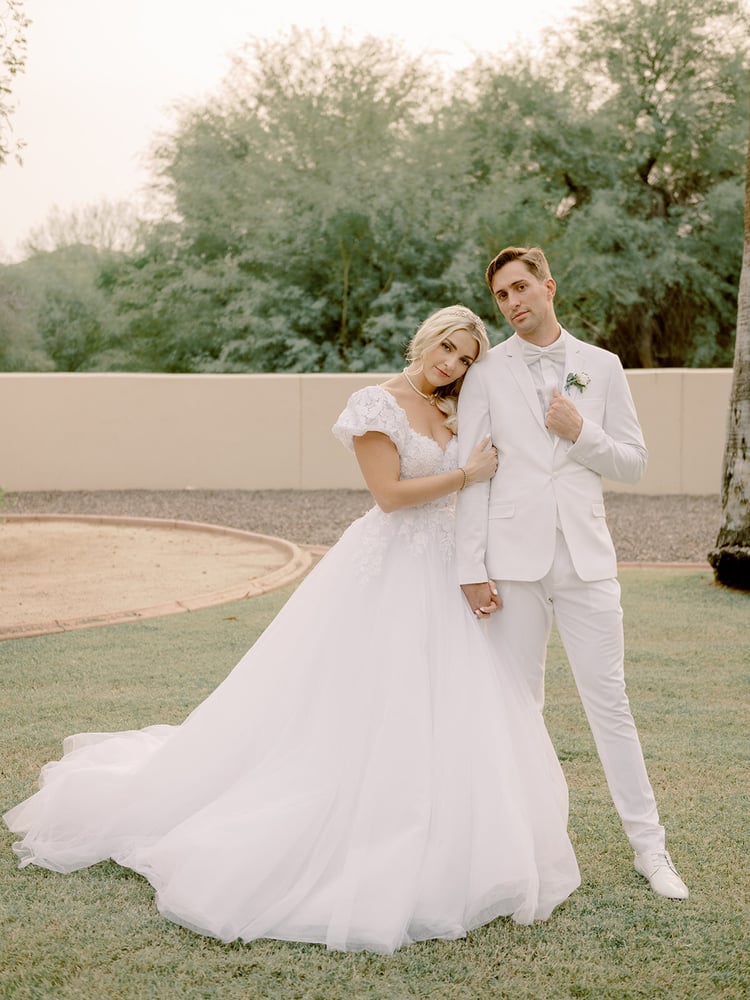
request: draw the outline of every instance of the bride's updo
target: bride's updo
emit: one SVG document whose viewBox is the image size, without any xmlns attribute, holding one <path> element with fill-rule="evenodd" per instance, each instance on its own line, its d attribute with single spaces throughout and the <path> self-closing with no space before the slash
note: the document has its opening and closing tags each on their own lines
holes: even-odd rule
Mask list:
<svg viewBox="0 0 750 1000">
<path fill-rule="evenodd" d="M 483 321 L 469 309 L 457 304 L 440 309 L 429 316 L 418 329 L 407 348 L 406 357 L 409 363 L 421 364 L 425 354 L 437 347 L 442 340 L 460 331 L 468 333 L 478 343 L 478 353 L 475 361 L 481 360 L 490 348 L 490 344 Z M 439 410 L 446 415 L 445 425 L 455 433 L 457 429 L 457 402 L 464 375 L 453 382 L 435 390 L 436 404 Z"/>
</svg>

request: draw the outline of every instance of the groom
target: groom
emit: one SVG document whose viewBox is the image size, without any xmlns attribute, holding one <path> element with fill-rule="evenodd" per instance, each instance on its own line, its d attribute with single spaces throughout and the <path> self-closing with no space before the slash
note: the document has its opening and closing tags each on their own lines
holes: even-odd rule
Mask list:
<svg viewBox="0 0 750 1000">
<path fill-rule="evenodd" d="M 500 454 L 497 474 L 491 482 L 472 485 L 459 493 L 457 516 L 457 551 L 461 586 L 475 617 L 488 619 L 488 633 L 506 664 L 518 664 L 540 709 L 543 705 L 546 646 L 554 617 L 571 666 L 615 806 L 635 854 L 635 868 L 659 895 L 681 900 L 689 895 L 670 858 L 625 689 L 622 616 L 615 551 L 606 523 L 601 477 L 635 484 L 645 471 L 647 452 L 622 366 L 616 355 L 576 339 L 560 327 L 554 312 L 555 282 L 541 249 L 508 247 L 490 262 L 485 277 L 496 303 L 516 334 L 491 350 L 485 360 L 468 371 L 459 399 L 459 461 L 464 462 L 475 443 L 489 433 Z"/>
</svg>

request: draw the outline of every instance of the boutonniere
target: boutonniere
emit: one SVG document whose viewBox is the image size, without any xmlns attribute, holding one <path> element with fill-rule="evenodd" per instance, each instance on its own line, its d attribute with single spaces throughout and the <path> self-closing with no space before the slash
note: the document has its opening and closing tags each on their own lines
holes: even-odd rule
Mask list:
<svg viewBox="0 0 750 1000">
<path fill-rule="evenodd" d="M 567 374 L 564 389 L 569 395 L 572 385 L 578 388 L 579 392 L 583 392 L 590 382 L 592 377 L 585 372 L 576 373 L 571 372 Z"/>
</svg>

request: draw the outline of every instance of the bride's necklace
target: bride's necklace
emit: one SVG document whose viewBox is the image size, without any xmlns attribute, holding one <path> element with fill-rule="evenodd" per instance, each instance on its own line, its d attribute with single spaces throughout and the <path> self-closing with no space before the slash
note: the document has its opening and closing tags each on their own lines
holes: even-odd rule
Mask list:
<svg viewBox="0 0 750 1000">
<path fill-rule="evenodd" d="M 403 373 L 408 383 L 413 390 L 432 405 L 436 405 L 436 398 L 435 394 L 430 394 L 422 392 L 414 383 L 410 377 L 406 369 L 404 368 Z"/>
</svg>

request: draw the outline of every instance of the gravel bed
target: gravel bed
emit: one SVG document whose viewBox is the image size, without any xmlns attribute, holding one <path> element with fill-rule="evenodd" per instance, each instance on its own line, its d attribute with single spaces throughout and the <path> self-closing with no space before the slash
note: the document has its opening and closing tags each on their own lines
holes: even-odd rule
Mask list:
<svg viewBox="0 0 750 1000">
<path fill-rule="evenodd" d="M 204 522 L 282 537 L 300 544 L 332 545 L 351 521 L 365 513 L 373 504 L 369 492 L 353 490 L 260 490 L 203 490 L 169 491 L 126 490 L 122 491 L 70 491 L 5 493 L 0 506 L 0 512 L 25 514 L 42 513 L 148 517 Z M 721 520 L 720 496 L 662 495 L 652 496 L 624 493 L 608 493 L 605 497 L 608 521 L 620 560 L 624 562 L 706 562 L 706 554 L 715 544 Z"/>
</svg>

